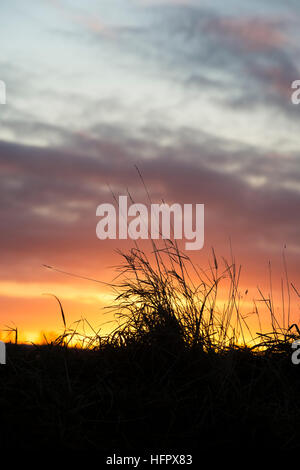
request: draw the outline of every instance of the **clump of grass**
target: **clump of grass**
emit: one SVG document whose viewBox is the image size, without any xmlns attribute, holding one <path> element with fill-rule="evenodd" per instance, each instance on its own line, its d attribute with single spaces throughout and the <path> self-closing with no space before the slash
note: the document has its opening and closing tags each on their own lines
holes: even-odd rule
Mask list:
<svg viewBox="0 0 300 470">
<path fill-rule="evenodd" d="M 236 288 L 235 267 L 227 265 L 224 271 L 220 275 L 218 271 L 219 267 L 215 255 L 213 266 L 210 270 L 210 276 L 206 273 L 202 276 L 189 258 L 179 250 L 177 245 L 171 241 L 167 241 L 165 248 L 158 250 L 155 245 L 154 256 L 154 262 L 150 260 L 146 253 L 136 248 L 131 250 L 128 254 L 121 253 L 124 262 L 119 268 L 123 280 L 117 287 L 118 293 L 116 300 L 115 311 L 120 320 L 121 324 L 113 334 L 113 337 L 126 338 L 126 341 L 135 340 L 146 338 L 150 341 L 156 338 L 158 333 L 164 331 L 166 336 L 172 337 L 174 342 L 182 342 L 188 347 L 201 346 L 204 350 L 215 349 L 219 350 L 227 345 L 237 343 L 238 330 L 231 327 L 231 320 L 235 304 Z M 231 283 L 231 295 L 227 306 L 222 315 L 217 315 L 216 303 L 219 284 L 226 275 L 230 277 Z M 197 286 L 191 279 L 191 269 L 198 280 Z"/>
<path fill-rule="evenodd" d="M 100 328 L 97 332 L 88 321 L 83 318 L 68 326 L 61 301 L 53 294 L 59 305 L 64 331 L 50 344 L 66 347 L 74 346 L 84 349 L 98 349 L 108 344 L 116 347 L 139 343 L 145 346 L 156 346 L 167 352 L 179 352 L 183 349 L 199 349 L 203 351 L 219 353 L 243 348 L 255 353 L 263 351 L 282 351 L 290 349 L 291 342 L 300 337 L 300 331 L 296 323 L 290 324 L 290 289 L 285 262 L 286 287 L 289 301 L 287 316 L 283 305 L 282 323 L 276 317 L 271 284 L 271 294 L 266 297 L 258 287 L 261 302 L 270 315 L 271 332 L 262 331 L 260 313 L 255 300 L 252 313 L 257 317 L 261 330 L 254 334 L 247 322 L 247 316 L 242 313 L 239 287 L 241 267 L 237 265 L 232 254 L 230 262 L 223 258 L 220 263 L 214 250 L 207 271 L 194 264 L 190 257 L 179 249 L 177 243 L 171 240 L 164 240 L 163 247 L 159 248 L 152 240 L 153 251 L 148 254 L 137 246 L 125 253 L 118 251 L 123 261 L 116 269 L 118 282 L 110 284 L 115 293 L 115 302 L 106 308 L 115 314 L 118 325 L 110 334 L 103 336 Z M 219 298 L 220 288 L 226 284 L 227 297 L 221 302 Z M 295 286 L 291 284 L 292 289 L 300 296 Z"/>
<path fill-rule="evenodd" d="M 110 342 L 120 346 L 135 342 L 159 345 L 167 350 L 186 348 L 190 349 L 197 348 L 205 352 L 213 351 L 217 353 L 239 348 L 245 348 L 257 352 L 268 349 L 277 350 L 289 348 L 291 342 L 300 336 L 298 326 L 294 324 L 281 325 L 276 317 L 273 299 L 264 296 L 260 289 L 261 301 L 268 309 L 271 319 L 272 331 L 269 333 L 261 331 L 254 335 L 247 323 L 247 318 L 241 313 L 239 286 L 241 267 L 236 265 L 232 255 L 230 263 L 223 258 L 221 266 L 213 249 L 208 271 L 195 266 L 191 259 L 179 249 L 177 244 L 171 240 L 165 240 L 163 248 L 159 248 L 152 242 L 153 250 L 149 256 L 137 246 L 126 253 L 119 252 L 124 261 L 117 269 L 120 282 L 112 285 L 116 292 L 115 304 L 111 308 L 116 315 L 119 324 L 109 337 Z M 227 300 L 219 303 L 220 286 L 225 283 L 227 287 Z M 260 324 L 259 312 L 255 302 L 253 314 L 257 315 Z"/>
</svg>

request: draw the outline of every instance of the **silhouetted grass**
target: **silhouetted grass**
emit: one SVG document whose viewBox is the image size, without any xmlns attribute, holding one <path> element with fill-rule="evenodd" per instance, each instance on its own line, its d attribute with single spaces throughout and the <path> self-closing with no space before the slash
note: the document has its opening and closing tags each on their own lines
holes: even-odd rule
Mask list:
<svg viewBox="0 0 300 470">
<path fill-rule="evenodd" d="M 285 315 L 286 327 L 276 319 L 273 302 L 261 293 L 263 302 L 269 309 L 272 328 L 270 333 L 261 331 L 253 338 L 240 309 L 239 279 L 240 271 L 233 258 L 230 262 L 222 259 L 222 268 L 214 252 L 210 269 L 206 272 L 193 265 L 192 261 L 172 241 L 166 241 L 162 249 L 155 248 L 149 256 L 137 247 L 122 255 L 123 263 L 118 269 L 118 276 L 112 287 L 116 293 L 116 301 L 112 308 L 119 322 L 118 328 L 104 338 L 88 324 L 91 334 L 79 333 L 79 324 L 69 329 L 63 307 L 59 304 L 65 330 L 57 339 L 42 346 L 7 345 L 8 365 L 0 367 L 0 406 L 2 422 L 0 448 L 30 448 L 43 447 L 71 449 L 97 449 L 103 452 L 143 449 L 194 449 L 201 452 L 218 450 L 227 452 L 240 446 L 253 452 L 258 448 L 291 449 L 297 448 L 299 439 L 300 400 L 300 369 L 291 362 L 291 342 L 299 337 L 298 326 L 289 324 L 290 312 Z M 218 304 L 218 292 L 222 281 L 228 282 L 228 297 L 225 304 Z M 76 341 L 77 347 L 70 347 Z"/>
</svg>

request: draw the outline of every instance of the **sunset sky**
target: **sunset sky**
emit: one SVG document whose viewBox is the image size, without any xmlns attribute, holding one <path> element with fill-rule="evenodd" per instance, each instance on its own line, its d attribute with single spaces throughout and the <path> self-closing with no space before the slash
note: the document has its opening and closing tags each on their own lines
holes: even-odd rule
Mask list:
<svg viewBox="0 0 300 470">
<path fill-rule="evenodd" d="M 130 193 L 136 202 L 146 202 L 145 191 L 134 166 L 139 167 L 154 202 L 205 203 L 205 246 L 201 252 L 189 253 L 205 270 L 212 245 L 220 258 L 229 256 L 231 242 L 236 259 L 242 266 L 241 290 L 248 289 L 246 311 L 253 300 L 258 298 L 257 285 L 268 293 L 269 274 L 267 262 L 271 261 L 275 293 L 280 294 L 280 279 L 283 275 L 282 254 L 284 249 L 288 267 L 289 279 L 300 289 L 300 131 L 300 107 L 291 103 L 291 82 L 300 78 L 300 4 L 297 0 L 277 1 L 225 1 L 93 0 L 83 2 L 72 0 L 1 0 L 1 42 L 0 79 L 6 83 L 6 105 L 0 105 L 0 157 L 1 199 L 0 329 L 16 324 L 23 340 L 38 341 L 42 332 L 60 332 L 62 327 L 58 306 L 46 293 L 56 294 L 63 303 L 68 323 L 85 316 L 97 329 L 110 318 L 104 315 L 103 307 L 111 303 L 112 291 L 100 284 L 72 277 L 44 268 L 43 263 L 75 274 L 106 281 L 115 277 L 114 267 L 121 261 L 116 249 L 126 250 L 132 246 L 132 241 L 102 241 L 96 238 L 96 208 L 100 203 L 113 203 L 111 189 L 116 195 Z M 299 321 L 299 307 L 293 306 L 293 320 Z"/>
</svg>

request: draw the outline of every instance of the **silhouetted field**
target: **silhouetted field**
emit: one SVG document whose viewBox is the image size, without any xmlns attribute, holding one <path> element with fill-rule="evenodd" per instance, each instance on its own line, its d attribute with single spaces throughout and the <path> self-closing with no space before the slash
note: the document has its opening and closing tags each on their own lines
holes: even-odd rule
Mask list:
<svg viewBox="0 0 300 470">
<path fill-rule="evenodd" d="M 57 346 L 45 346 L 27 347 L 8 345 L 8 364 L 0 369 L 1 448 L 22 448 L 51 447 L 56 448 L 113 450 L 124 449 L 173 448 L 177 449 L 192 448 L 203 450 L 218 448 L 229 449 L 239 445 L 251 449 L 273 446 L 277 449 L 289 449 L 298 446 L 300 409 L 300 369 L 291 363 L 289 349 L 255 356 L 245 349 L 233 349 L 225 353 L 205 352 L 200 348 L 179 350 L 171 353 L 159 345 L 140 342 L 117 347 L 107 345 L 100 351 L 79 350 Z"/>
<path fill-rule="evenodd" d="M 85 339 L 66 325 L 66 319 L 61 305 L 65 333 L 49 344 L 28 346 L 7 344 L 7 365 L 0 367 L 1 448 L 28 449 L 45 448 L 79 450 L 97 449 L 102 452 L 132 451 L 150 449 L 193 450 L 197 452 L 228 451 L 240 448 L 254 452 L 258 449 L 292 450 L 298 447 L 300 410 L 300 368 L 291 362 L 291 341 L 299 336 L 296 326 L 278 327 L 273 317 L 274 330 L 250 346 L 241 340 L 243 336 L 242 320 L 237 307 L 237 271 L 234 263 L 225 263 L 225 270 L 218 275 L 219 266 L 215 256 L 211 271 L 212 277 L 195 285 L 188 277 L 186 265 L 189 261 L 171 244 L 163 253 L 156 251 L 154 265 L 137 249 L 124 256 L 125 263 L 121 268 L 123 278 L 116 288 L 116 312 L 120 320 L 118 328 L 104 339 L 97 334 Z M 216 302 L 219 282 L 225 275 L 230 279 L 231 288 L 227 306 L 218 312 Z M 76 348 L 69 346 L 75 337 L 79 341 Z M 167 268 L 162 255 L 167 255 L 169 263 Z"/>
</svg>

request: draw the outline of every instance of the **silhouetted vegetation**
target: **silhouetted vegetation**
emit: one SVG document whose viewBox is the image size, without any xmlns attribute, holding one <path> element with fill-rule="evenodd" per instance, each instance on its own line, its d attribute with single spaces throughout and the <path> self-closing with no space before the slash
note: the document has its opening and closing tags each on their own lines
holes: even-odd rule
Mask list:
<svg viewBox="0 0 300 470">
<path fill-rule="evenodd" d="M 238 287 L 240 271 L 232 258 L 230 263 L 223 260 L 223 270 L 213 251 L 212 263 L 208 272 L 200 271 L 171 241 L 166 241 L 162 250 L 154 248 L 150 258 L 137 247 L 122 255 L 124 263 L 118 268 L 119 277 L 112 287 L 116 293 L 116 301 L 112 307 L 119 321 L 119 326 L 105 338 L 96 332 L 88 336 L 66 326 L 66 316 L 60 302 L 60 308 L 65 330 L 56 340 L 44 345 L 27 346 L 15 344 L 7 344 L 8 365 L 0 367 L 1 448 L 33 448 L 40 447 L 74 449 L 98 449 L 103 452 L 143 449 L 196 449 L 201 452 L 218 449 L 227 451 L 241 446 L 253 451 L 258 448 L 292 449 L 298 447 L 300 408 L 300 369 L 291 362 L 291 341 L 299 337 L 298 327 L 289 324 L 289 312 L 286 313 L 287 326 L 279 325 L 270 299 L 262 299 L 269 309 L 273 328 L 271 333 L 260 332 L 254 339 L 240 311 Z M 227 304 L 218 305 L 218 288 L 223 280 L 229 281 Z"/>
</svg>

